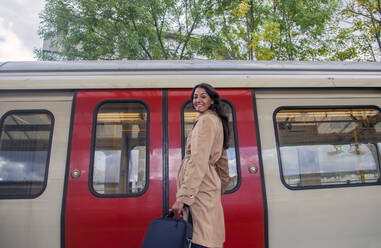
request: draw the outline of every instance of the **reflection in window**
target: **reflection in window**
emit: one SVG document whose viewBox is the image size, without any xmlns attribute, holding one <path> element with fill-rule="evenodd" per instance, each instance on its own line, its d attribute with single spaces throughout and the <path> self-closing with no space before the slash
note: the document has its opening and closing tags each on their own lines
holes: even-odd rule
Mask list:
<svg viewBox="0 0 381 248">
<path fill-rule="evenodd" d="M 231 106 L 227 102 L 222 101 L 222 103 L 229 120 L 229 127 L 232 132 L 229 143 L 229 148 L 227 149 L 229 169 L 229 176 L 233 178 L 227 190 L 231 190 L 235 188 L 238 182 L 237 183 L 238 178 L 236 156 L 236 148 L 235 139 L 234 135 L 233 130 L 235 130 L 233 124 L 233 111 Z M 184 126 L 183 128 L 185 137 L 184 142 L 185 142 L 193 127 L 194 122 L 197 120 L 199 113 L 195 111 L 192 107 L 192 102 L 189 101 L 184 108 Z"/>
<path fill-rule="evenodd" d="M 279 144 L 282 171 L 285 182 L 291 187 L 354 184 L 376 183 L 380 180 L 379 152 L 381 137 L 381 116 L 378 110 L 370 108 L 354 108 L 352 109 L 284 109 L 276 112 L 276 126 Z"/>
<path fill-rule="evenodd" d="M 5 115 L 2 120 L 1 127 L 0 150 L 0 197 L 13 197 L 22 198 L 37 197 L 43 191 L 47 173 L 51 139 L 51 134 L 53 126 L 53 121 L 52 116 L 45 111 L 41 112 L 23 111 L 12 111 Z"/>
<path fill-rule="evenodd" d="M 147 110 L 143 104 L 134 102 L 114 102 L 102 104 L 98 111 L 97 118 L 95 140 L 95 146 L 93 176 L 93 187 L 96 192 L 100 194 L 133 194 L 143 192 L 147 181 L 146 177 L 147 143 Z"/>
</svg>

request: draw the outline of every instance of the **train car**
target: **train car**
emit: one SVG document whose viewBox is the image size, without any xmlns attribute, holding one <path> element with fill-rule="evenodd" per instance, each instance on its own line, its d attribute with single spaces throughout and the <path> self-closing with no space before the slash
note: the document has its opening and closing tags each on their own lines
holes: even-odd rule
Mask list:
<svg viewBox="0 0 381 248">
<path fill-rule="evenodd" d="M 192 110 L 190 96 L 192 87 L 201 82 L 211 83 L 220 94 L 228 115 L 232 134 L 228 151 L 230 175 L 233 179 L 228 190 L 222 197 L 225 214 L 226 232 L 225 248 L 251 247 L 256 248 L 317 248 L 324 247 L 347 248 L 379 248 L 381 243 L 381 184 L 380 180 L 381 146 L 381 63 L 303 62 L 180 61 L 138 61 L 94 62 L 8 62 L 0 65 L 0 248 L 66 248 L 141 247 L 148 224 L 153 219 L 165 215 L 175 198 L 175 180 L 184 151 L 184 142 L 198 114 Z"/>
</svg>

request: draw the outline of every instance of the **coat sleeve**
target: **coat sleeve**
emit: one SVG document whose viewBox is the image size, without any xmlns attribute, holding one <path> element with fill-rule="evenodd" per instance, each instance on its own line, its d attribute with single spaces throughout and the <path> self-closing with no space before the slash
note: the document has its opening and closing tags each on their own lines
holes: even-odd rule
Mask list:
<svg viewBox="0 0 381 248">
<path fill-rule="evenodd" d="M 229 185 L 231 179 L 229 175 L 228 159 L 227 152 L 228 151 L 224 150 L 220 158 L 216 163 L 216 169 L 221 181 L 221 193 L 224 193 Z"/>
<path fill-rule="evenodd" d="M 212 118 L 206 116 L 198 120 L 192 132 L 191 145 L 191 155 L 185 168 L 183 181 L 176 195 L 176 200 L 184 203 L 188 205 L 192 205 L 194 201 L 194 198 L 197 194 L 199 190 L 200 185 L 204 177 L 209 165 L 209 160 L 213 144 L 216 134 L 216 127 L 215 123 Z"/>
</svg>

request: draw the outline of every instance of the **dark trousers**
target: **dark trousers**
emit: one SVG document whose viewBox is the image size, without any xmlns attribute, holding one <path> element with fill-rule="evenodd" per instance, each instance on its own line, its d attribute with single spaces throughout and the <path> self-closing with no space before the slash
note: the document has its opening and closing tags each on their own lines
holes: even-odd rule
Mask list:
<svg viewBox="0 0 381 248">
<path fill-rule="evenodd" d="M 193 244 L 193 242 L 191 248 L 207 248 L 204 246 L 199 245 L 197 244 Z"/>
</svg>

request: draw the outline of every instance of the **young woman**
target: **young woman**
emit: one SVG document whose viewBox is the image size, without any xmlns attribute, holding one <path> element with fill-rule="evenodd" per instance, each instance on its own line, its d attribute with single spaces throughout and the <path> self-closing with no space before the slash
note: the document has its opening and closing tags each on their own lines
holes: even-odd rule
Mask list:
<svg viewBox="0 0 381 248">
<path fill-rule="evenodd" d="M 228 172 L 228 162 L 226 150 L 228 147 L 229 134 L 228 119 L 222 107 L 219 95 L 211 85 L 204 83 L 194 86 L 191 97 L 194 109 L 200 114 L 187 140 L 185 155 L 178 173 L 176 201 L 173 205 L 171 210 L 179 214 L 182 210 L 185 204 L 189 206 L 192 215 L 193 225 L 193 242 L 192 247 L 222 247 L 225 240 L 224 214 L 221 202 L 221 195 L 228 185 L 230 180 Z"/>
</svg>

